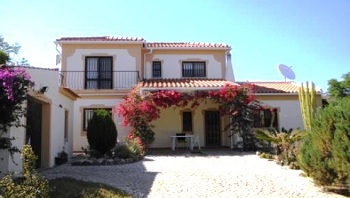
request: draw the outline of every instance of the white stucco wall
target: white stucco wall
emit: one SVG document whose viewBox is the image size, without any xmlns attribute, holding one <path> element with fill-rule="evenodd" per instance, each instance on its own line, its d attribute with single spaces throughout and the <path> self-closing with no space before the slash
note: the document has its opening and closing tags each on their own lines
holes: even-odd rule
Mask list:
<svg viewBox="0 0 350 198">
<path fill-rule="evenodd" d="M 35 83 L 34 91 L 37 91 L 44 86 L 48 86 L 48 91 L 44 93 L 45 97 L 49 99 L 49 103 L 41 101 L 43 105 L 43 109 L 45 109 L 45 113 L 43 113 L 45 123 L 49 127 L 42 130 L 42 142 L 47 142 L 42 145 L 42 167 L 49 167 L 54 166 L 54 159 L 57 155 L 57 153 L 62 151 L 63 147 L 70 157 L 72 152 L 72 148 L 73 132 L 72 134 L 74 113 L 73 110 L 73 101 L 59 92 L 59 86 L 58 82 L 59 78 L 59 74 L 58 70 L 52 70 L 40 68 L 24 67 L 24 68 L 31 78 Z M 19 154 L 15 154 L 14 159 L 16 164 L 12 162 L 12 160 L 6 151 L 1 151 L 1 155 L 4 156 L 4 163 L 1 163 L 0 168 L 2 172 L 10 171 L 19 172 L 22 170 L 22 163 Z M 9 137 L 14 137 L 17 139 L 12 143 L 20 149 L 21 149 L 25 143 L 25 137 L 26 129 L 22 127 L 17 128 L 13 126 L 10 130 Z M 65 127 L 64 122 L 64 112 L 66 108 L 69 112 L 68 129 L 68 141 L 65 141 L 64 136 Z M 44 160 L 43 153 L 48 151 L 48 157 Z M 22 118 L 21 121 L 25 126 L 26 123 L 26 118 Z M 26 107 L 26 102 L 23 106 Z"/>
<path fill-rule="evenodd" d="M 49 140 L 50 142 L 50 148 L 41 148 L 44 149 L 49 149 L 50 155 L 49 166 L 54 166 L 54 159 L 57 155 L 57 153 L 61 152 L 64 148 L 67 153 L 71 156 L 72 151 L 73 135 L 73 131 L 74 105 L 73 101 L 59 92 L 59 72 L 55 70 L 50 70 L 35 68 L 26 68 L 26 70 L 35 82 L 35 90 L 39 90 L 41 87 L 46 86 L 48 87 L 48 91 L 44 95 L 51 100 L 50 104 L 50 128 L 49 126 L 50 134 Z M 65 110 L 68 110 L 68 141 L 66 142 L 64 138 L 64 128 Z"/>
<path fill-rule="evenodd" d="M 160 118 L 152 122 L 152 125 L 154 125 L 153 131 L 155 132 L 155 140 L 150 147 L 154 148 L 170 148 L 172 141 L 171 136 L 176 135 L 176 133 L 182 133 L 182 119 L 181 112 L 184 108 L 177 108 L 169 107 L 171 108 L 161 110 Z M 212 102 L 207 101 L 207 103 L 203 103 L 195 109 L 193 109 L 193 115 L 192 119 L 193 125 L 193 135 L 199 136 L 200 144 L 201 146 L 205 146 L 205 110 L 218 110 L 218 105 Z M 230 146 L 230 140 L 228 136 L 227 132 L 221 131 L 221 142 L 222 146 Z M 223 130 L 227 123 L 225 122 L 224 115 L 220 117 L 221 126 L 221 130 Z M 185 111 L 189 110 L 191 108 L 185 108 Z"/>
<path fill-rule="evenodd" d="M 288 130 L 291 128 L 295 129 L 300 128 L 300 129 L 304 129 L 303 121 L 301 115 L 300 104 L 298 100 L 261 100 L 261 102 L 268 105 L 279 109 L 278 116 L 280 130 L 283 127 Z"/>
<path fill-rule="evenodd" d="M 77 152 L 81 152 L 82 151 L 82 147 L 86 147 L 88 146 L 87 137 L 85 132 L 83 132 L 83 109 L 86 108 L 114 108 L 124 100 L 122 99 L 78 99 L 75 104 L 74 108 L 74 112 L 76 112 L 73 129 L 74 132 L 73 137 L 73 151 Z M 118 135 L 117 139 L 119 140 L 117 141 L 123 141 L 130 129 L 122 126 L 122 118 L 117 115 L 119 114 L 115 113 L 113 115 L 113 119 L 115 123 L 117 129 Z"/>
<path fill-rule="evenodd" d="M 154 54 L 153 59 L 152 61 L 149 61 L 146 62 L 145 77 L 148 78 L 152 78 L 152 62 L 153 61 L 162 61 L 162 78 L 182 78 L 182 61 L 202 61 L 206 62 L 206 68 L 207 78 L 226 78 L 222 74 L 222 63 L 215 59 L 214 55 L 210 54 L 203 55 L 201 54 Z"/>
<path fill-rule="evenodd" d="M 109 56 L 113 57 L 113 71 L 137 71 L 137 58 L 129 54 L 128 49 L 76 49 L 73 55 L 67 57 L 67 71 L 85 71 L 85 57 L 90 56 Z M 75 86 L 70 88 L 81 90 L 84 89 L 84 75 L 70 72 L 66 74 L 66 80 L 68 85 L 73 85 Z M 138 78 L 135 76 L 129 76 L 125 79 L 118 81 L 118 79 L 122 79 L 118 75 L 118 73 L 114 73 L 113 79 L 117 81 L 116 87 L 129 87 L 130 83 L 135 83 Z M 120 75 L 125 75 L 124 73 Z"/>
<path fill-rule="evenodd" d="M 0 149 L 0 179 L 5 174 L 8 172 L 12 172 L 17 173 L 21 172 L 22 168 L 22 164 L 21 157 L 20 153 L 14 153 L 13 158 L 14 159 L 12 159 L 8 150 Z M 25 135 L 25 129 L 22 127 L 12 127 L 10 128 L 9 128 L 7 133 L 3 135 L 3 137 L 16 138 L 12 142 L 13 145 L 20 149 L 21 149 L 25 140 L 24 141 Z M 24 118 L 23 117 L 20 119 L 22 123 L 24 122 Z"/>
<path fill-rule="evenodd" d="M 127 49 L 76 49 L 74 54 L 72 56 L 68 57 L 67 58 L 67 64 L 69 67 L 68 71 L 84 71 L 85 69 L 85 57 L 88 56 L 110 56 L 115 57 L 113 60 L 113 69 L 116 71 L 134 71 L 137 69 L 136 66 L 136 58 L 130 55 Z"/>
</svg>

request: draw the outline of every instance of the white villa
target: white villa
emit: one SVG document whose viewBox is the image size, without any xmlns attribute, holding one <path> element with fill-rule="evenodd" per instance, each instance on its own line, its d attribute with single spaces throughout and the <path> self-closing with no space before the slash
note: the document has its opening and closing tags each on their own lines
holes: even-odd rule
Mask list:
<svg viewBox="0 0 350 198">
<path fill-rule="evenodd" d="M 157 90 L 176 90 L 182 92 L 194 92 L 200 90 L 216 90 L 222 88 L 225 83 L 236 83 L 230 55 L 231 47 L 225 44 L 160 42 L 148 42 L 142 38 L 130 37 L 64 37 L 56 40 L 56 44 L 60 47 L 61 69 L 49 69 L 26 67 L 26 71 L 31 75 L 36 84 L 35 91 L 45 87 L 49 88 L 46 92 L 34 91 L 30 93 L 30 98 L 27 103 L 29 115 L 23 122 L 32 127 L 28 129 L 11 129 L 10 135 L 16 135 L 16 144 L 31 143 L 35 152 L 39 156 L 38 167 L 50 167 L 55 165 L 54 160 L 58 153 L 64 149 L 70 156 L 74 152 L 81 152 L 83 147 L 88 145 L 86 135 L 87 124 L 94 110 L 101 108 L 111 110 L 117 105 L 123 102 L 125 96 L 133 87 L 138 86 L 142 92 Z M 199 105 L 196 109 L 187 108 L 166 109 L 161 112 L 161 118 L 154 122 L 155 141 L 151 146 L 155 148 L 171 148 L 171 136 L 183 132 L 199 136 L 200 145 L 206 147 L 233 147 L 237 141 L 229 136 L 228 132 L 222 130 L 229 120 L 228 116 L 220 116 L 217 104 L 208 102 Z M 278 128 L 303 128 L 298 96 L 298 85 L 293 82 L 249 82 L 255 84 L 256 98 L 272 108 L 276 109 L 277 118 L 274 126 Z M 121 126 L 122 118 L 113 113 L 113 118 L 117 127 L 119 141 L 123 141 L 130 129 Z M 0 170 L 18 171 L 18 166 L 14 165 L 8 156 L 0 166 Z M 261 112 L 266 123 L 271 115 L 271 111 Z M 318 105 L 321 106 L 321 95 L 318 94 Z M 15 161 L 19 161 L 17 155 Z"/>
</svg>

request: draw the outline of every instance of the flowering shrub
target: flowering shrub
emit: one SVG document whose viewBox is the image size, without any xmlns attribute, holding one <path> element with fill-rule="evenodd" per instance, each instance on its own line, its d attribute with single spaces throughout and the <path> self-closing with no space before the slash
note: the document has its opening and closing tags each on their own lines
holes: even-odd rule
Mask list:
<svg viewBox="0 0 350 198">
<path fill-rule="evenodd" d="M 224 114 L 230 116 L 230 123 L 226 126 L 224 130 L 228 130 L 229 129 L 235 133 L 237 133 L 242 137 L 242 141 L 240 147 L 244 150 L 255 150 L 256 148 L 257 141 L 253 133 L 252 128 L 254 124 L 254 118 L 256 113 L 260 108 L 259 103 L 255 101 L 255 98 L 253 92 L 254 86 L 250 84 L 246 84 L 241 87 L 227 84 L 223 88 L 218 91 L 210 91 L 209 95 L 211 99 L 220 104 L 219 110 Z"/>
<path fill-rule="evenodd" d="M 17 126 L 19 125 L 19 118 L 24 115 L 24 111 L 21 105 L 26 99 L 28 89 L 34 86 L 34 82 L 30 80 L 30 76 L 22 69 L 6 68 L 6 67 L 0 69 L 0 112 L 0 131 L 6 131 L 7 128 L 12 126 L 13 124 Z"/>
<path fill-rule="evenodd" d="M 15 147 L 12 147 L 12 142 L 13 138 L 1 137 L 6 133 L 8 128 L 12 126 L 20 126 L 20 118 L 25 114 L 25 110 L 22 108 L 22 104 L 26 99 L 28 89 L 34 86 L 34 82 L 30 81 L 30 77 L 23 69 L 3 67 L 0 70 L 0 149 L 8 149 L 12 153 L 19 150 Z"/>
<path fill-rule="evenodd" d="M 127 136 L 126 138 L 126 142 L 128 146 L 134 148 L 136 154 L 143 157 L 146 152 L 146 146 L 142 140 L 141 137 L 137 136 L 132 130 Z"/>
<path fill-rule="evenodd" d="M 185 107 L 189 105 L 191 108 L 195 108 L 199 106 L 201 100 L 205 100 L 208 98 L 220 104 L 220 111 L 224 114 L 232 116 L 234 118 L 232 123 L 227 128 L 231 127 L 231 129 L 238 131 L 242 135 L 244 130 L 245 131 L 249 130 L 253 122 L 250 114 L 254 111 L 254 106 L 252 105 L 255 100 L 252 90 L 254 88 L 250 85 L 239 86 L 230 84 L 226 84 L 224 87 L 216 91 L 198 91 L 190 94 L 186 93 L 181 93 L 174 90 L 160 90 L 155 92 L 151 92 L 141 96 L 137 87 L 132 90 L 126 97 L 124 102 L 118 106 L 116 110 L 119 116 L 123 116 L 123 126 L 130 126 L 134 129 L 130 136 L 135 137 L 139 137 L 146 146 L 154 141 L 154 133 L 150 124 L 153 121 L 159 118 L 161 109 L 168 108 L 172 106 L 181 107 Z"/>
</svg>

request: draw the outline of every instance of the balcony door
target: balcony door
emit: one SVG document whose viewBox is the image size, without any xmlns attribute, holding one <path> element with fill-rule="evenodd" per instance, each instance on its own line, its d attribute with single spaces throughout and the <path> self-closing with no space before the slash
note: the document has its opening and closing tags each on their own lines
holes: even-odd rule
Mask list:
<svg viewBox="0 0 350 198">
<path fill-rule="evenodd" d="M 113 63 L 112 57 L 86 57 L 85 79 L 85 89 L 112 89 L 113 87 L 112 70 L 113 66 L 112 61 Z"/>
</svg>

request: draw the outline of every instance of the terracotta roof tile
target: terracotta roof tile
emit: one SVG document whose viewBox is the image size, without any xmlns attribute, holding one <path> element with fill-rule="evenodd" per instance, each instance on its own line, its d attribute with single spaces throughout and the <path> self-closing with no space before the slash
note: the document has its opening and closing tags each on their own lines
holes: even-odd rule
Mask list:
<svg viewBox="0 0 350 198">
<path fill-rule="evenodd" d="M 216 48 L 220 48 L 225 49 L 230 48 L 230 46 L 226 44 L 214 43 L 210 43 L 190 42 L 148 42 L 146 47 L 155 48 L 210 48 L 208 49 Z M 85 41 L 101 41 L 99 42 L 108 41 L 140 41 L 138 42 L 146 41 L 142 38 L 138 37 L 131 37 L 111 36 L 98 36 L 94 37 L 63 37 L 55 40 L 58 42 L 81 41 L 81 42 Z"/>
<path fill-rule="evenodd" d="M 56 40 L 57 41 L 144 41 L 144 39 L 139 37 L 129 37 L 111 36 L 99 36 L 97 37 L 63 37 Z"/>
<path fill-rule="evenodd" d="M 142 81 L 138 84 L 139 87 L 144 88 L 217 88 L 222 87 L 226 84 L 229 83 L 233 84 L 238 85 L 238 84 L 228 81 L 221 79 L 215 79 L 195 78 L 178 78 L 176 79 L 146 79 Z"/>
<path fill-rule="evenodd" d="M 298 93 L 299 87 L 300 87 L 299 85 L 294 83 L 295 82 L 248 82 L 255 85 L 254 89 L 255 93 L 261 93 L 259 94 L 270 93 Z M 245 82 L 240 82 L 240 84 L 244 83 Z"/>
<path fill-rule="evenodd" d="M 147 42 L 147 47 L 152 48 L 224 48 L 222 49 L 230 48 L 230 46 L 225 44 L 213 43 L 204 43 L 186 42 L 149 42 L 148 44 Z"/>
</svg>

